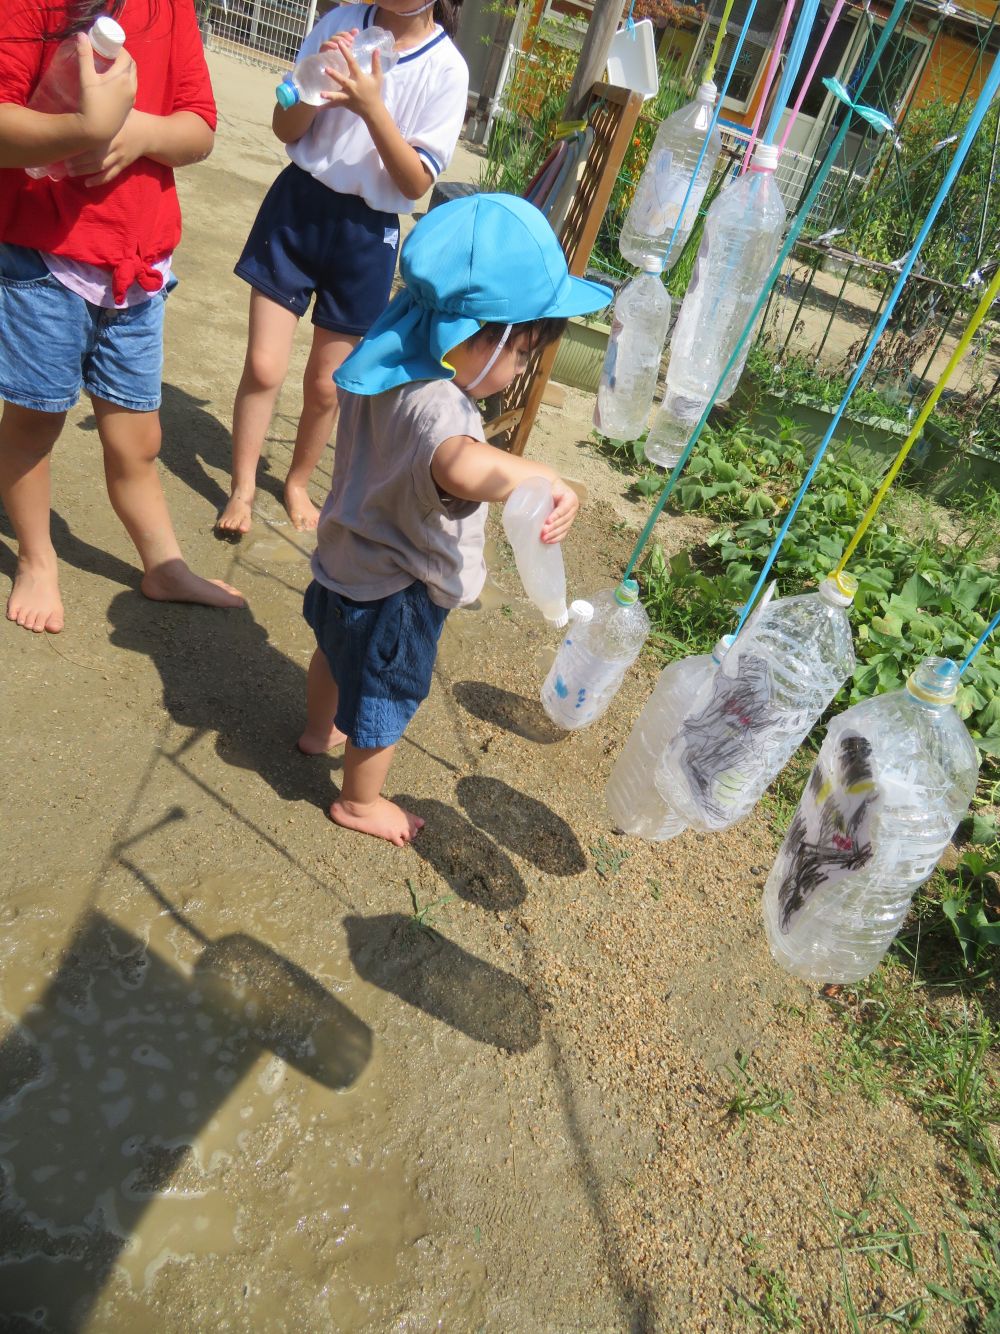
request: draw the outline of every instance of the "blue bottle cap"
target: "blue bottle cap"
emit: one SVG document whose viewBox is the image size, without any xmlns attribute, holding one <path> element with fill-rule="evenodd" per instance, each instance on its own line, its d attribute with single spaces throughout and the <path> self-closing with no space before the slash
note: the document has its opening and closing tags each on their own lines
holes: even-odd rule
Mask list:
<svg viewBox="0 0 1000 1334">
<path fill-rule="evenodd" d="M 288 109 L 297 104 L 300 99 L 299 92 L 292 81 L 291 72 L 283 78 L 275 91 L 276 100 L 283 109 Z"/>
</svg>

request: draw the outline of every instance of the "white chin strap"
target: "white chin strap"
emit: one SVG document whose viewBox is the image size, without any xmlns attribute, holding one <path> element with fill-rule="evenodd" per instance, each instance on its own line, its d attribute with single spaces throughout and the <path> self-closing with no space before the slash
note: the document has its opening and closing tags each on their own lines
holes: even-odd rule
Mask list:
<svg viewBox="0 0 1000 1334">
<path fill-rule="evenodd" d="M 512 324 L 507 324 L 502 335 L 489 358 L 480 372 L 465 388 L 466 392 L 473 390 L 485 379 L 496 363 L 508 340 L 513 328 Z"/>
<path fill-rule="evenodd" d="M 400 12 L 400 17 L 413 17 L 433 7 L 437 0 L 429 0 L 429 2 L 422 5 L 417 8 L 410 10 Z"/>
</svg>

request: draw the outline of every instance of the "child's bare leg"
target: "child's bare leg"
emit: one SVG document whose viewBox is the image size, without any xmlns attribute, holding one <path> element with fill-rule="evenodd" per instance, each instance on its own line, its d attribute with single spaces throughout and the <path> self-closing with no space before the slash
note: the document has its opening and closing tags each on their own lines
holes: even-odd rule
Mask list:
<svg viewBox="0 0 1000 1334">
<path fill-rule="evenodd" d="M 310 663 L 307 676 L 307 719 L 306 726 L 297 743 L 298 749 L 308 755 L 322 754 L 346 742 L 346 736 L 334 724 L 339 694 L 338 686 L 332 675 L 325 654 L 317 647 Z"/>
<path fill-rule="evenodd" d="M 231 496 L 216 524 L 218 531 L 239 534 L 250 529 L 258 463 L 279 391 L 287 372 L 298 316 L 253 289 L 250 299 L 248 342 L 243 372 L 236 396 L 233 414 L 233 452 Z"/>
<path fill-rule="evenodd" d="M 424 820 L 412 814 L 380 795 L 387 776 L 395 746 L 372 749 L 358 749 L 348 740 L 345 747 L 344 776 L 340 797 L 330 808 L 330 818 L 342 826 L 381 837 L 400 847 L 408 843 L 424 825 Z"/>
<path fill-rule="evenodd" d="M 18 563 L 6 612 L 8 619 L 31 631 L 57 633 L 64 627 L 64 612 L 59 592 L 56 555 L 50 539 L 50 453 L 65 421 L 65 413 L 46 413 L 9 404 L 4 405 L 0 431 L 0 498 L 14 528 L 18 544 Z"/>
<path fill-rule="evenodd" d="M 239 591 L 222 581 L 205 579 L 189 570 L 177 543 L 156 466 L 161 437 L 158 412 L 135 412 L 92 396 L 92 402 L 103 448 L 108 493 L 114 508 L 138 550 L 145 572 L 141 585 L 143 594 L 154 600 L 189 602 L 222 607 L 240 607 L 246 604 Z"/>
<path fill-rule="evenodd" d="M 358 341 L 358 337 L 329 331 L 316 326 L 309 358 L 303 377 L 303 407 L 297 431 L 293 456 L 284 488 L 285 507 L 296 529 L 302 531 L 316 529 L 319 512 L 309 497 L 308 484 L 323 452 L 332 435 L 338 409 L 337 391 L 331 377 Z"/>
</svg>

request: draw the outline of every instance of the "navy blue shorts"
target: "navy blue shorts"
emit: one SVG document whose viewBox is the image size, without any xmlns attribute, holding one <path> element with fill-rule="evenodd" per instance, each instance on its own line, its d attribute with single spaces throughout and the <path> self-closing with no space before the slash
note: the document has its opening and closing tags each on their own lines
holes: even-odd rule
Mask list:
<svg viewBox="0 0 1000 1334">
<path fill-rule="evenodd" d="M 371 209 L 360 197 L 337 193 L 292 163 L 277 178 L 266 194 L 234 272 L 265 296 L 301 317 L 315 294 L 312 323 L 329 331 L 362 336 L 388 304 L 399 245 L 399 215 Z"/>
<path fill-rule="evenodd" d="M 303 611 L 338 686 L 339 694 L 335 725 L 361 750 L 395 745 L 429 691 L 440 636 L 448 611 L 431 602 L 425 585 L 419 581 L 386 598 L 364 602 L 347 599 L 314 580 L 306 590 Z"/>
</svg>

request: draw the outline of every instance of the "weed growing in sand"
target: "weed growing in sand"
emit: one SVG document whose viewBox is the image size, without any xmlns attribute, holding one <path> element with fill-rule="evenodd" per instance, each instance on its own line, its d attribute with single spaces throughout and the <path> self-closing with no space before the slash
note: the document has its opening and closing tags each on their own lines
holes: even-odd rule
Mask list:
<svg viewBox="0 0 1000 1334">
<path fill-rule="evenodd" d="M 760 1082 L 749 1069 L 749 1056 L 738 1051 L 735 1055 L 735 1066 L 725 1066 L 726 1070 L 737 1090 L 725 1105 L 725 1117 L 734 1123 L 738 1121 L 741 1132 L 748 1129 L 750 1116 L 760 1116 L 777 1121 L 790 1113 L 793 1098 L 791 1093 Z"/>
<path fill-rule="evenodd" d="M 610 880 L 617 876 L 624 862 L 632 856 L 631 852 L 623 848 L 614 848 L 602 834 L 595 845 L 590 846 L 590 852 L 594 859 L 594 868 L 602 880 Z"/>
<path fill-rule="evenodd" d="M 757 1258 L 752 1258 L 747 1265 L 747 1274 L 754 1284 L 753 1299 L 740 1295 L 726 1303 L 727 1313 L 744 1319 L 747 1328 L 755 1330 L 784 1331 L 797 1331 L 804 1327 L 798 1311 L 798 1300 L 791 1291 L 786 1278 L 780 1271 L 766 1266 Z M 749 1255 L 756 1257 L 764 1247 L 751 1233 L 740 1239 Z"/>
<path fill-rule="evenodd" d="M 455 894 L 448 894 L 426 904 L 421 907 L 418 900 L 417 893 L 412 880 L 408 878 L 406 882 L 413 909 L 410 920 L 413 927 L 418 930 L 430 935 L 437 935 L 433 923 L 433 919 L 430 915 L 433 910 L 442 906 L 455 898 Z"/>
<path fill-rule="evenodd" d="M 923 988 L 912 981 L 900 967 L 880 968 L 859 988 L 846 989 L 838 999 L 845 1037 L 838 1054 L 837 1075 L 846 1082 L 857 1082 L 870 1101 L 876 1101 L 879 1076 L 885 1091 L 892 1091 L 908 1101 L 932 1132 L 940 1134 L 962 1149 L 973 1163 L 985 1165 L 995 1175 L 1000 1175 L 1000 1161 L 995 1142 L 995 1127 L 1000 1126 L 1000 1083 L 993 1058 L 997 1032 L 976 997 L 957 1005 L 928 1006 Z"/>
</svg>

